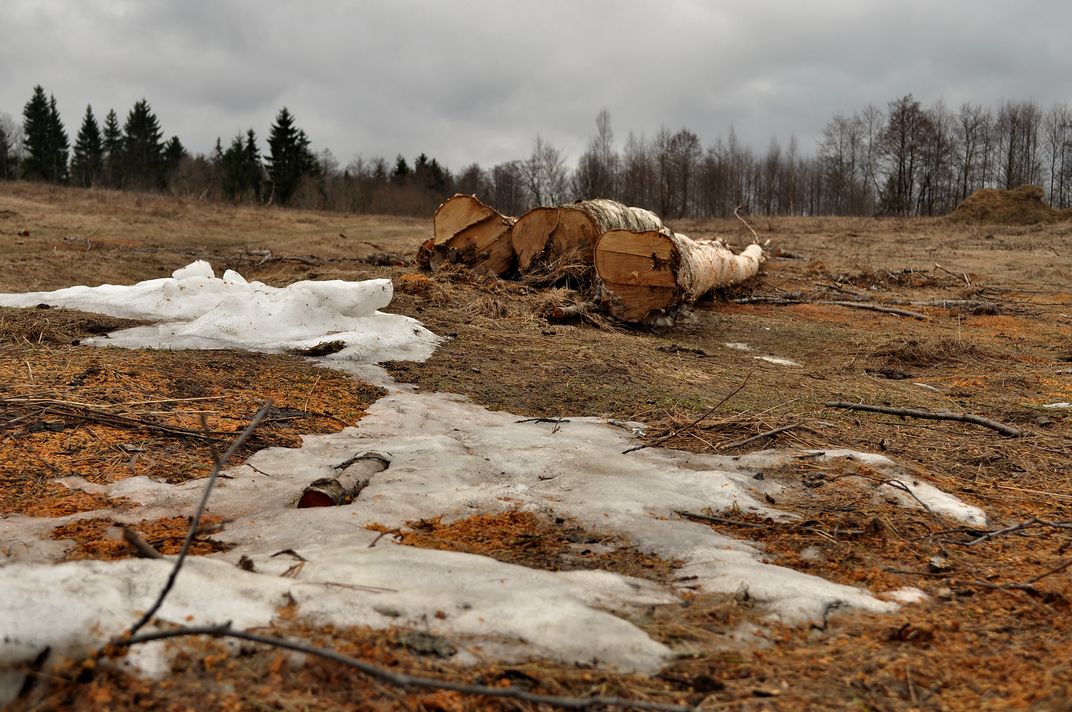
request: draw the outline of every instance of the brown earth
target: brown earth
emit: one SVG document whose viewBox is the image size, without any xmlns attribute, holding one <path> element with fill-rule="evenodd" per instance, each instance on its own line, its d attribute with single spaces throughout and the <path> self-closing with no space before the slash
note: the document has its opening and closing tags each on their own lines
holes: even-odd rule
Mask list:
<svg viewBox="0 0 1072 712">
<path fill-rule="evenodd" d="M 822 627 L 773 628 L 747 597 L 699 597 L 637 617 L 636 623 L 687 653 L 654 679 L 542 663 L 457 669 L 398 644 L 400 631 L 305 629 L 281 617 L 277 632 L 299 635 L 401 669 L 458 679 L 513 682 L 556 694 L 613 694 L 720 709 L 1065 709 L 1072 694 L 1070 599 L 1072 592 L 1072 421 L 1068 411 L 1041 407 L 1072 398 L 1072 224 L 1005 225 L 918 219 L 762 218 L 754 227 L 781 252 L 752 284 L 698 306 L 693 320 L 667 333 L 549 323 L 535 315 L 548 295 L 529 286 L 454 271 L 425 278 L 407 267 L 376 266 L 363 260 L 381 252 L 411 255 L 432 230 L 428 221 L 199 204 L 166 197 L 0 184 L 0 290 L 17 291 L 158 277 L 198 257 L 279 286 L 297 279 L 393 277 L 399 287 L 390 310 L 410 314 L 449 339 L 426 364 L 393 363 L 394 376 L 424 389 L 464 393 L 480 404 L 526 416 L 602 415 L 645 422 L 650 443 L 668 435 L 667 446 L 733 455 L 765 447 L 845 447 L 886 454 L 938 486 L 989 512 L 992 532 L 1025 523 L 997 536 L 876 499 L 877 475 L 848 459 L 820 463 L 806 457 L 769 475 L 787 485 L 776 506 L 802 515 L 793 525 L 761 521 L 733 512 L 716 513 L 709 525 L 726 534 L 762 541 L 770 560 L 836 580 L 884 589 L 916 585 L 930 596 L 887 617 L 834 612 Z M 163 355 L 71 347 L 70 340 L 114 325 L 98 316 L 66 315 L 58 331 L 24 324 L 61 315 L 55 310 L 5 310 L 2 324 L 16 324 L 0 343 L 7 400 L 33 393 L 155 419 L 134 401 L 221 396 L 174 410 L 213 410 L 217 429 L 237 430 L 266 395 L 293 411 L 320 411 L 352 423 L 374 392 L 290 357 L 191 352 Z M 95 677 L 75 670 L 36 691 L 45 706 L 107 704 L 111 709 L 210 707 L 273 709 L 471 709 L 520 707 L 452 694 L 402 693 L 326 663 L 291 666 L 275 652 L 249 649 L 236 658 L 207 643 L 186 647 L 166 685 L 144 683 L 110 670 Z M 62 431 L 48 430 L 57 417 L 40 411 L 37 431 L 5 429 L 2 459 L 7 511 L 26 511 L 56 496 L 55 513 L 99 508 L 97 500 L 64 504 L 50 473 L 78 467 L 79 454 L 55 445 L 37 448 L 40 465 L 26 467 L 23 443 L 73 438 L 87 449 L 101 426 L 65 414 Z M 529 547 L 531 565 L 562 566 L 565 549 L 543 520 L 504 519 L 403 530 L 413 543 L 517 558 Z M 833 400 L 973 413 L 1021 428 L 1025 437 L 1010 439 L 978 426 L 845 411 L 824 406 Z M 155 435 L 143 454 L 192 463 L 180 477 L 204 475 L 209 453 L 194 442 Z M 89 462 L 114 462 L 109 477 L 128 470 L 130 431 L 122 428 L 94 451 Z M 674 224 L 680 233 L 748 242 L 743 226 L 727 220 Z M 196 387 L 150 389 L 154 374 L 174 372 L 180 364 Z M 924 314 L 923 320 L 830 304 L 863 300 Z M 731 643 L 729 633 L 750 622 L 764 627 L 751 644 Z M 105 380 L 70 386 L 97 359 Z M 734 303 L 723 300 L 751 294 L 804 303 Z M 282 437 L 313 431 L 316 417 L 303 415 Z M 795 428 L 739 447 L 744 439 L 786 424 Z M 209 363 L 220 358 L 235 376 L 220 382 Z M 191 411 L 166 422 L 198 427 L 198 415 Z M 328 405 L 343 396 L 354 399 L 344 414 Z M 758 359 L 757 355 L 793 359 L 795 368 Z M 740 393 L 708 412 L 748 378 Z M 342 427 L 329 417 L 320 428 Z"/>
</svg>

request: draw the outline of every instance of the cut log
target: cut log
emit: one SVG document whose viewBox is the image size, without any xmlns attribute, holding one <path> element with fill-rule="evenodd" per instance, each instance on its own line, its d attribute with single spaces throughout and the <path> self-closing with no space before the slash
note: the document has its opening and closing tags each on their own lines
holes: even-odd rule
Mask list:
<svg viewBox="0 0 1072 712">
<path fill-rule="evenodd" d="M 518 270 L 524 273 L 530 271 L 535 260 L 541 257 L 552 234 L 558 225 L 559 217 L 559 209 L 551 207 L 537 207 L 527 212 L 518 219 L 511 232 L 511 238 L 512 248 L 517 257 Z"/>
<path fill-rule="evenodd" d="M 511 234 L 513 248 L 518 257 L 518 270 L 523 273 L 531 272 L 547 264 L 569 262 L 592 264 L 594 246 L 604 232 L 619 229 L 639 231 L 664 229 L 662 223 L 656 215 L 644 209 L 629 207 L 610 199 L 594 199 L 552 208 L 536 208 L 519 218 Z"/>
<path fill-rule="evenodd" d="M 691 303 L 713 289 L 743 282 L 756 274 L 766 255 L 759 244 L 751 244 L 739 254 L 735 254 L 719 240 L 693 240 L 684 235 L 652 230 L 638 232 L 623 230 L 612 230 L 603 234 L 596 245 L 594 261 L 598 279 L 597 296 L 605 311 L 619 320 L 636 323 L 650 322 L 668 317 L 671 321 L 680 307 Z"/>
<path fill-rule="evenodd" d="M 434 235 L 436 243 L 442 244 L 458 233 L 471 226 L 490 218 L 498 215 L 497 211 L 471 195 L 456 194 L 439 205 L 433 217 Z"/>
<path fill-rule="evenodd" d="M 439 206 L 433 220 L 435 237 L 421 246 L 418 255 L 418 264 L 424 268 L 434 270 L 446 263 L 460 263 L 479 271 L 498 276 L 506 275 L 514 266 L 514 254 L 510 239 L 511 230 L 517 218 L 502 215 L 473 196 L 459 195 L 452 197 Z"/>
<path fill-rule="evenodd" d="M 339 506 L 351 503 L 369 483 L 373 475 L 386 469 L 390 463 L 386 456 L 373 452 L 367 452 L 353 458 L 337 477 L 317 479 L 306 487 L 297 504 L 297 508 Z"/>
</svg>

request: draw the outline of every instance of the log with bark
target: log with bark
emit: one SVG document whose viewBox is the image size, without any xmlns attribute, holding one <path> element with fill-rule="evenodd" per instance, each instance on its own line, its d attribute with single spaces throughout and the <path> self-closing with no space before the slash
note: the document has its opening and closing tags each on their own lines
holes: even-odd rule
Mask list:
<svg viewBox="0 0 1072 712">
<path fill-rule="evenodd" d="M 511 239 L 511 230 L 517 218 L 502 215 L 473 196 L 457 194 L 440 205 L 434 216 L 434 237 L 423 244 L 419 250 L 417 259 L 419 266 L 434 271 L 444 264 L 464 264 L 478 271 L 498 276 L 506 275 L 514 268 L 515 259 Z"/>
<path fill-rule="evenodd" d="M 298 508 L 333 506 L 339 506 L 351 503 L 369 483 L 374 475 L 386 469 L 390 463 L 386 456 L 373 452 L 365 452 L 348 461 L 337 476 L 329 478 L 323 478 L 316 480 L 306 487 L 297 504 Z"/>
<path fill-rule="evenodd" d="M 613 230 L 604 233 L 596 245 L 594 259 L 597 276 L 597 300 L 609 315 L 626 322 L 671 325 L 680 307 L 690 304 L 711 290 L 742 282 L 756 275 L 765 256 L 762 246 L 754 242 L 737 255 L 719 240 L 693 240 L 683 235 L 654 230 L 639 232 L 624 230 Z"/>
<path fill-rule="evenodd" d="M 621 203 L 607 199 L 593 199 L 556 207 L 538 207 L 519 217 L 511 232 L 511 243 L 517 258 L 517 269 L 523 274 L 551 265 L 569 262 L 592 264 L 594 246 L 603 233 L 609 230 L 659 230 L 663 228 L 662 222 L 654 213 L 640 208 L 628 207 Z"/>
</svg>

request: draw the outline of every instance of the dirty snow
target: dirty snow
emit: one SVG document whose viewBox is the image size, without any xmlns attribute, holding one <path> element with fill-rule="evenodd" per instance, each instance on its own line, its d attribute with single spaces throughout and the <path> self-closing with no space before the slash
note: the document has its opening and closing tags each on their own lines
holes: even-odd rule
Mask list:
<svg viewBox="0 0 1072 712">
<path fill-rule="evenodd" d="M 389 304 L 394 293 L 390 279 L 349 282 L 340 280 L 302 281 L 279 288 L 245 280 L 239 273 L 229 270 L 219 279 L 208 262 L 198 261 L 174 271 L 171 277 L 148 280 L 127 286 L 105 284 L 95 287 L 77 286 L 50 292 L 0 294 L 0 306 L 29 307 L 45 304 L 125 318 L 161 322 L 154 325 L 130 328 L 83 342 L 89 344 L 131 348 L 210 349 L 235 348 L 266 352 L 304 349 L 329 341 L 342 341 L 346 347 L 330 356 L 330 360 L 369 362 L 392 360 L 425 360 L 433 351 L 439 339 L 411 317 L 378 312 Z"/>
<path fill-rule="evenodd" d="M 780 357 L 765 355 L 755 356 L 752 359 L 760 360 L 774 364 L 779 365 L 793 367 L 799 367 L 803 365 L 791 359 Z"/>
<path fill-rule="evenodd" d="M 919 598 L 911 591 L 872 592 L 766 563 L 759 545 L 722 535 L 675 512 L 736 509 L 782 519 L 794 517 L 763 502 L 792 485 L 754 475 L 802 454 L 798 451 L 769 451 L 724 458 L 653 447 L 625 454 L 642 425 L 574 417 L 558 423 L 521 422 L 512 414 L 487 410 L 455 395 L 423 393 L 391 382 L 373 360 L 431 353 L 437 339 L 414 320 L 376 312 L 390 301 L 390 281 L 299 283 L 277 290 L 228 272 L 218 280 L 206 263 L 195 263 L 167 278 L 125 287 L 78 287 L 51 293 L 0 297 L 0 305 L 48 304 L 167 322 L 118 332 L 93 343 L 170 348 L 230 347 L 267 350 L 345 339 L 348 348 L 323 362 L 392 387 L 358 425 L 334 434 L 306 436 L 301 448 L 262 450 L 218 483 L 208 510 L 230 522 L 216 537 L 235 545 L 228 553 L 192 559 L 158 618 L 173 623 L 234 623 L 235 627 L 268 626 L 282 604 L 293 597 L 300 614 L 319 624 L 411 627 L 451 638 L 460 662 L 494 655 L 509 660 L 535 656 L 649 672 L 658 669 L 673 653 L 617 613 L 677 601 L 688 590 L 730 593 L 745 591 L 774 618 L 787 621 L 822 620 L 833 609 L 849 606 L 878 613 Z M 132 522 L 193 511 L 204 482 L 171 485 L 139 477 L 101 485 L 70 476 L 66 486 L 134 501 L 137 507 L 119 512 L 90 512 L 50 520 L 17 516 L 0 517 L 0 589 L 1 671 L 51 645 L 54 651 L 75 655 L 124 630 L 152 600 L 171 566 L 167 561 L 76 562 L 55 564 L 64 544 L 47 539 L 50 529 L 72 519 L 102 516 Z M 673 587 L 599 571 L 547 572 L 504 563 L 486 557 L 401 546 L 368 530 L 369 523 L 401 528 L 408 521 L 439 516 L 447 520 L 513 508 L 571 518 L 593 532 L 620 535 L 643 551 L 682 562 Z M 905 506 L 920 507 L 973 524 L 985 523 L 985 514 L 907 473 L 886 457 L 833 449 L 815 456 L 858 459 L 884 474 L 883 497 Z M 354 455 L 369 450 L 388 454 L 391 463 L 350 506 L 298 510 L 293 506 L 303 487 Z M 130 663 L 150 674 L 167 669 L 163 646 L 150 644 L 131 654 Z M 0 671 L 0 702 L 17 689 L 18 675 Z M 298 567 L 289 556 L 272 556 L 290 548 L 307 560 Z M 234 566 L 242 555 L 253 561 L 255 573 Z"/>
</svg>

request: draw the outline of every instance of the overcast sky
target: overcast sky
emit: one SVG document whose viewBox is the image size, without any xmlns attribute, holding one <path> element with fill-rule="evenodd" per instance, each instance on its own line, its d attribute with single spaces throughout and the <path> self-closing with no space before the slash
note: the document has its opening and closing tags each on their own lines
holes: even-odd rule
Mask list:
<svg viewBox="0 0 1072 712">
<path fill-rule="evenodd" d="M 72 141 L 87 103 L 101 119 L 111 107 L 123 118 L 137 99 L 147 98 L 167 135 L 177 134 L 192 152 L 208 152 L 216 141 L 253 127 L 262 141 L 279 107 L 287 105 L 318 151 L 329 147 L 343 166 L 355 155 L 392 157 L 426 152 L 455 170 L 474 160 L 486 166 L 527 155 L 537 133 L 566 151 L 571 165 L 583 149 L 600 108 L 608 108 L 619 146 L 630 130 L 651 135 L 661 127 L 693 129 L 707 146 L 733 126 L 740 141 L 762 152 L 775 135 L 784 145 L 792 134 L 809 154 L 829 117 L 911 92 L 927 104 L 941 98 L 953 109 L 965 101 L 995 106 L 1003 99 L 1034 99 L 1044 104 L 1072 100 L 1072 54 L 1068 43 L 1072 4 L 1064 0 L 989 1 L 985 0 L 648 0 L 415 0 L 283 2 L 279 0 L 0 0 L 0 112 L 18 118 L 36 83 L 55 96 Z"/>
</svg>

